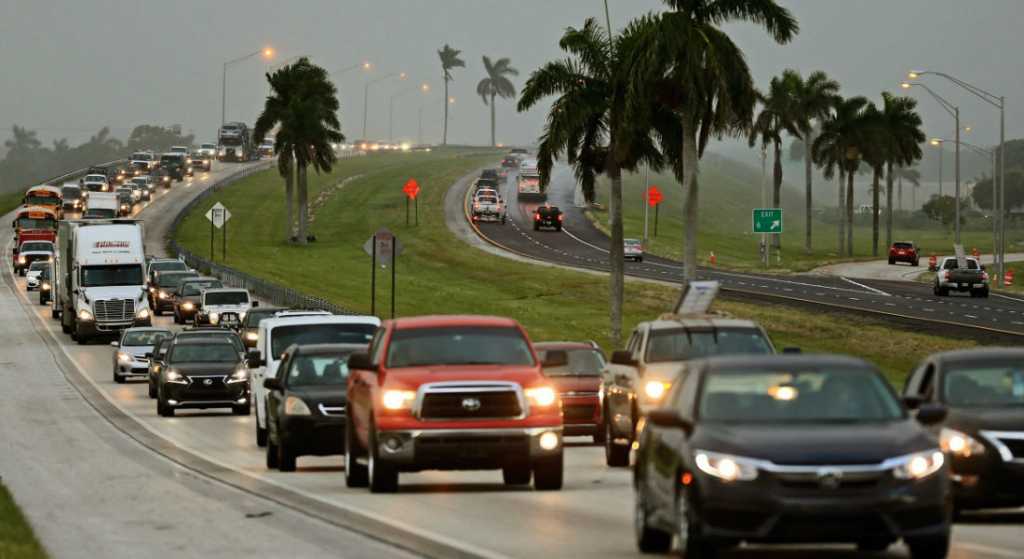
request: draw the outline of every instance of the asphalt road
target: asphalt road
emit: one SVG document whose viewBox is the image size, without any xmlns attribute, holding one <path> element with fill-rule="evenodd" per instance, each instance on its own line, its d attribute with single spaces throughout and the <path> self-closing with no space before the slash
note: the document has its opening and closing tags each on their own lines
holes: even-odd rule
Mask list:
<svg viewBox="0 0 1024 559">
<path fill-rule="evenodd" d="M 401 490 L 397 495 L 376 495 L 344 488 L 341 457 L 301 458 L 296 473 L 267 472 L 262 451 L 255 446 L 253 418 L 216 412 L 182 411 L 174 418 L 159 418 L 143 383 L 115 384 L 111 379 L 113 348 L 106 345 L 77 346 L 62 334 L 43 307 L 29 303 L 19 279 L 16 290 L 0 290 L 0 304 L 9 319 L 0 330 L 5 356 L 0 371 L 26 390 L 0 396 L 0 439 L 13 448 L 0 454 L 0 466 L 19 499 L 51 550 L 61 541 L 65 552 L 54 556 L 139 556 L 147 542 L 150 550 L 171 550 L 186 556 L 234 557 L 259 555 L 375 557 L 401 556 L 401 551 L 324 524 L 292 509 L 223 486 L 194 471 L 258 490 L 272 487 L 275 497 L 299 497 L 317 509 L 317 517 L 340 522 L 370 517 L 399 531 L 442 543 L 470 557 L 636 557 L 631 524 L 632 496 L 629 471 L 605 468 L 601 450 L 581 439 L 567 449 L 566 489 L 543 493 L 503 487 L 498 472 L 433 472 L 403 475 Z M 1018 525 L 1020 517 L 1003 515 L 956 527 L 953 558 L 1017 558 L 1024 539 Z M 88 400 L 108 417 L 121 414 L 130 425 L 121 427 L 135 438 L 153 438 L 162 453 L 184 463 L 195 463 L 182 455 L 200 457 L 203 467 L 184 470 L 157 457 L 102 421 L 62 377 L 54 362 L 79 370 L 86 380 Z M 726 557 L 850 558 L 859 556 L 849 548 L 751 550 L 743 548 Z M 157 202 L 141 212 L 142 219 L 184 202 L 186 189 L 162 206 Z M 55 419 L 51 411 L 64 412 L 60 406 L 76 406 L 93 418 L 92 425 L 76 416 Z M 239 538 L 224 540 L 221 528 L 236 529 Z M 906 557 L 906 549 L 896 546 L 885 557 Z M 155 239 L 163 233 L 154 225 L 147 234 Z M 171 327 L 170 317 L 159 317 L 157 323 Z M 87 550 L 85 540 L 103 549 Z M 54 483 L 70 476 L 72 483 Z M 146 460 L 164 464 L 162 470 Z M 207 527 L 218 526 L 214 536 Z"/>
<path fill-rule="evenodd" d="M 728 272 L 709 268 L 699 268 L 698 279 L 718 280 L 725 294 L 814 306 L 824 310 L 831 308 L 922 324 L 934 330 L 948 330 L 953 333 L 969 329 L 980 335 L 996 334 L 1005 342 L 1014 343 L 1024 334 L 1024 299 L 995 295 L 987 299 L 977 299 L 958 294 L 942 298 L 934 296 L 929 285 L 811 274 L 775 275 Z M 509 219 L 506 224 L 482 223 L 476 226 L 476 232 L 495 247 L 519 256 L 570 267 L 607 272 L 608 237 L 588 220 L 581 209 L 572 205 L 574 179 L 567 168 L 556 168 L 548 193 L 550 203 L 562 209 L 565 215 L 562 233 L 551 230 L 533 231 L 532 212 L 542 201 L 517 201 L 514 177 L 510 177 L 502 189 L 502 194 L 509 205 Z M 680 262 L 647 254 L 642 262 L 626 262 L 626 274 L 635 277 L 677 283 L 681 281 L 682 267 Z M 463 197 L 469 182 L 454 186 Z M 448 215 L 448 219 L 466 220 L 465 216 Z"/>
</svg>

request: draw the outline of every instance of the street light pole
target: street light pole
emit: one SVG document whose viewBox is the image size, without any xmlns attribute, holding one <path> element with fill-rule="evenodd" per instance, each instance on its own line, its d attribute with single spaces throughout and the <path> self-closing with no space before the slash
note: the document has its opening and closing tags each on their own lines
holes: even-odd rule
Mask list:
<svg viewBox="0 0 1024 559">
<path fill-rule="evenodd" d="M 394 140 L 393 135 L 393 122 L 394 100 L 414 91 L 419 90 L 425 93 L 430 92 L 430 87 L 428 84 L 424 83 L 419 86 L 408 88 L 391 95 L 389 99 L 389 142 L 393 143 Z"/>
<path fill-rule="evenodd" d="M 271 47 L 267 47 L 225 62 L 224 61 L 222 73 L 222 126 L 226 121 L 226 87 L 227 83 L 226 76 L 229 65 L 241 62 L 258 55 L 262 55 L 268 59 L 273 57 L 274 51 Z"/>
<path fill-rule="evenodd" d="M 365 141 L 367 138 L 367 128 L 368 106 L 368 98 L 370 86 L 374 84 L 396 76 L 400 77 L 400 79 L 405 79 L 406 75 L 403 71 L 402 73 L 391 73 L 375 80 L 367 81 L 364 88 L 364 109 L 362 135 Z"/>
<path fill-rule="evenodd" d="M 957 144 L 967 148 L 976 153 L 990 159 L 992 167 L 992 213 L 993 235 L 993 261 L 996 261 L 1001 239 L 1001 234 L 997 228 L 997 213 L 999 205 L 996 193 L 997 153 L 997 149 L 989 149 L 967 142 L 958 141 Z M 941 145 L 950 140 L 940 138 L 936 138 L 931 140 L 932 145 Z"/>
<path fill-rule="evenodd" d="M 954 119 L 956 128 L 955 173 L 955 244 L 960 244 L 961 235 L 960 212 L 960 158 L 959 141 L 960 131 L 959 108 L 944 98 L 939 95 L 926 85 L 919 82 L 903 82 L 900 86 L 904 89 L 909 89 L 912 87 L 920 87 L 930 94 Z M 920 74 L 912 73 L 910 77 L 915 77 Z"/>
</svg>

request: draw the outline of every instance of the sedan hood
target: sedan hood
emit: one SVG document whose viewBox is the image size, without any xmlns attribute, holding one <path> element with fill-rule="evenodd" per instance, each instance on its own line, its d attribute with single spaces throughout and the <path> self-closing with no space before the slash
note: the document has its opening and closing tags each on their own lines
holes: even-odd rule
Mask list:
<svg viewBox="0 0 1024 559">
<path fill-rule="evenodd" d="M 319 404 L 323 404 L 327 406 L 335 406 L 344 405 L 347 401 L 347 392 L 344 384 L 339 385 L 327 385 L 313 386 L 289 387 L 288 392 L 293 395 L 300 397 L 303 400 L 312 408 Z"/>
<path fill-rule="evenodd" d="M 402 368 L 389 370 L 381 376 L 382 382 L 391 385 L 400 385 L 407 388 L 415 388 L 422 384 L 440 382 L 467 381 L 485 382 L 489 381 L 502 382 L 512 382 L 528 386 L 539 384 L 542 378 L 537 367 L 486 365 L 438 365 L 440 366 Z"/>
<path fill-rule="evenodd" d="M 229 375 L 235 371 L 238 367 L 240 363 L 206 362 L 208 363 L 199 362 L 194 363 L 188 363 L 168 364 L 169 368 L 176 370 L 182 374 L 187 376 L 192 375 Z"/>
<path fill-rule="evenodd" d="M 945 425 L 953 429 L 974 433 L 980 430 L 1009 431 L 1024 431 L 1024 405 L 1015 407 L 983 408 L 951 408 Z"/>
<path fill-rule="evenodd" d="M 834 424 L 822 423 L 805 425 L 793 424 L 709 424 L 699 425 L 690 443 L 690 447 L 769 461 L 780 465 L 838 465 L 877 464 L 889 458 L 938 447 L 937 443 L 915 420 L 908 419 L 889 423 Z"/>
</svg>

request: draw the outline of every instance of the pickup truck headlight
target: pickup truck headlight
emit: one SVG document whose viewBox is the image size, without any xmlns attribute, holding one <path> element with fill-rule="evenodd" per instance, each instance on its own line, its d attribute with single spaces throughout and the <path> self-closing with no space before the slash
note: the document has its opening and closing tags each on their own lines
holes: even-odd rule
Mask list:
<svg viewBox="0 0 1024 559">
<path fill-rule="evenodd" d="M 218 313 L 216 312 L 211 312 L 208 316 L 209 322 L 214 325 L 218 323 L 220 318 Z"/>
<path fill-rule="evenodd" d="M 751 481 L 757 478 L 758 474 L 756 463 L 752 460 L 736 456 L 701 450 L 696 450 L 695 455 L 695 463 L 700 471 L 727 482 L 738 481 Z"/>
<path fill-rule="evenodd" d="M 241 311 L 238 313 L 239 321 L 243 321 L 244 320 L 246 315 L 246 311 Z"/>
<path fill-rule="evenodd" d="M 227 384 L 233 384 L 242 382 L 246 382 L 249 378 L 249 373 L 247 369 L 243 367 L 239 367 L 241 368 L 236 369 L 228 379 Z"/>
<path fill-rule="evenodd" d="M 186 302 L 182 304 L 182 309 L 186 311 L 190 311 L 194 310 L 195 306 L 192 302 Z"/>
<path fill-rule="evenodd" d="M 525 394 L 532 405 L 545 408 L 554 405 L 558 399 L 556 391 L 552 388 L 548 386 L 542 386 L 540 387 L 536 387 L 525 390 Z"/>
<path fill-rule="evenodd" d="M 288 396 L 285 402 L 285 414 L 293 416 L 307 416 L 311 415 L 310 407 L 301 399 L 295 396 Z"/>
<path fill-rule="evenodd" d="M 18 263 L 21 264 L 25 264 L 27 261 L 26 257 L 23 256 L 19 256 L 18 259 Z"/>
<path fill-rule="evenodd" d="M 165 374 L 165 378 L 168 383 L 183 384 L 187 384 L 187 379 L 179 372 L 173 369 L 169 369 Z"/>
<path fill-rule="evenodd" d="M 644 391 L 647 397 L 653 400 L 657 401 L 664 397 L 665 393 L 667 392 L 671 385 L 670 383 L 662 381 L 652 381 L 647 382 L 644 387 Z"/>
<path fill-rule="evenodd" d="M 78 312 L 78 320 L 85 321 L 93 321 L 93 316 L 89 310 L 83 309 Z"/>
<path fill-rule="evenodd" d="M 985 448 L 979 441 L 964 433 L 951 429 L 943 428 L 940 433 L 939 443 L 942 450 L 953 455 L 966 458 L 975 455 L 979 455 L 985 453 Z"/>
<path fill-rule="evenodd" d="M 165 291 L 161 290 L 158 293 L 158 298 L 161 299 L 167 299 L 168 295 Z"/>
<path fill-rule="evenodd" d="M 248 341 L 254 342 L 258 341 L 258 334 L 255 332 L 247 332 L 245 335 L 245 339 Z"/>
<path fill-rule="evenodd" d="M 401 390 L 388 390 L 383 393 L 382 399 L 382 403 L 385 408 L 389 410 L 395 410 L 410 409 L 416 396 L 415 391 Z"/>
<path fill-rule="evenodd" d="M 47 282 L 43 282 L 40 287 L 41 290 L 45 291 L 49 291 L 51 288 L 51 284 Z"/>
<path fill-rule="evenodd" d="M 912 480 L 918 480 L 923 479 L 933 474 L 941 469 L 944 463 L 944 455 L 939 449 L 936 449 L 903 456 L 890 461 L 894 464 L 893 474 L 897 479 Z"/>
<path fill-rule="evenodd" d="M 150 312 L 148 308 L 143 308 L 136 313 L 136 318 L 142 320 L 148 319 L 150 316 Z"/>
</svg>

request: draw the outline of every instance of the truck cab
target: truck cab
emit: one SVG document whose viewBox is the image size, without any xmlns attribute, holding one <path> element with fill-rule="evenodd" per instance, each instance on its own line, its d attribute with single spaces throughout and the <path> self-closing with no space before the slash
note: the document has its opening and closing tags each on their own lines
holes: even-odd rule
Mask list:
<svg viewBox="0 0 1024 559">
<path fill-rule="evenodd" d="M 524 329 L 513 319 L 482 316 L 426 316 L 387 321 L 377 333 L 367 353 L 353 354 L 349 360 L 346 480 L 348 487 L 369 486 L 371 492 L 396 492 L 400 473 L 428 470 L 468 470 L 501 469 L 507 485 L 527 485 L 533 479 L 536 490 L 560 490 L 563 481 L 562 406 L 558 391 L 542 373 L 541 364 Z"/>
<path fill-rule="evenodd" d="M 84 189 L 89 192 L 109 192 L 111 188 L 109 182 L 108 177 L 104 174 L 86 174 L 81 180 L 81 184 Z"/>
<path fill-rule="evenodd" d="M 978 297 L 987 298 L 989 294 L 989 288 L 990 278 L 984 266 L 974 257 L 964 257 L 964 266 L 960 266 L 957 257 L 944 257 L 939 264 L 933 284 L 933 291 L 936 296 L 947 296 L 952 292 L 968 292 L 971 297 Z"/>
<path fill-rule="evenodd" d="M 183 181 L 188 171 L 186 161 L 186 155 L 181 153 L 164 153 L 160 159 L 160 167 L 165 173 L 165 175 L 170 177 L 174 180 Z"/>
<path fill-rule="evenodd" d="M 114 219 L 120 215 L 120 204 L 117 195 L 112 192 L 93 192 L 89 197 L 82 215 L 83 219 Z"/>
<path fill-rule="evenodd" d="M 35 262 L 52 260 L 54 252 L 54 243 L 49 238 L 33 239 L 31 235 L 24 235 L 17 250 L 14 265 L 14 272 L 20 275 L 25 275 L 27 269 Z"/>
</svg>

